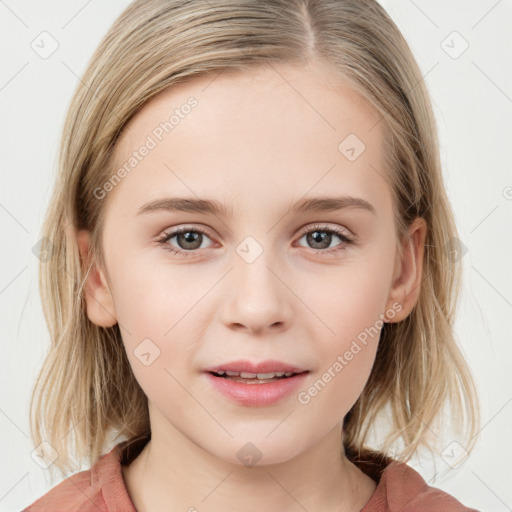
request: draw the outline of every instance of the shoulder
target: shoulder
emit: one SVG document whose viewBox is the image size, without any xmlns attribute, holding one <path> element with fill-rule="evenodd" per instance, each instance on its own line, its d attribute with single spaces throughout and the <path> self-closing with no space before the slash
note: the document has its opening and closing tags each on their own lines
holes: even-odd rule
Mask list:
<svg viewBox="0 0 512 512">
<path fill-rule="evenodd" d="M 26 508 L 21 512 L 109 512 L 115 510 L 121 510 L 125 512 L 136 512 L 125 487 L 121 471 L 120 448 L 123 442 L 113 448 L 109 453 L 103 455 L 90 470 L 82 471 L 67 478 L 54 487 Z"/>
<path fill-rule="evenodd" d="M 101 492 L 101 487 L 93 484 L 91 477 L 91 470 L 87 470 L 75 474 L 67 478 L 54 487 L 21 512 L 67 512 L 82 511 L 87 512 L 95 510 L 97 512 L 107 512 L 106 505 Z"/>
<path fill-rule="evenodd" d="M 361 512 L 460 512 L 479 512 L 475 509 L 468 508 L 451 495 L 435 487 L 429 486 L 418 472 L 406 464 L 396 461 L 390 461 L 382 471 L 376 490 Z"/>
</svg>

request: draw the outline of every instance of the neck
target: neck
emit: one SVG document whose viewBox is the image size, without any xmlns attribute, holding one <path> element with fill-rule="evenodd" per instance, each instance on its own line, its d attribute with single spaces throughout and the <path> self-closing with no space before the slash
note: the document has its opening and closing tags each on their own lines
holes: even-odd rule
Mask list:
<svg viewBox="0 0 512 512">
<path fill-rule="evenodd" d="M 301 509 L 311 512 L 322 511 L 351 512 L 360 511 L 370 498 L 377 484 L 347 459 L 343 447 L 340 427 L 333 430 L 310 449 L 285 462 L 266 465 L 252 465 L 236 464 L 219 458 L 206 451 L 176 429 L 166 430 L 152 430 L 152 437 L 141 452 L 129 466 L 122 466 L 123 476 L 129 493 L 138 512 L 156 512 L 172 510 L 208 510 L 212 512 L 239 509 L 259 511 L 264 510 L 274 510 L 293 511 Z"/>
</svg>

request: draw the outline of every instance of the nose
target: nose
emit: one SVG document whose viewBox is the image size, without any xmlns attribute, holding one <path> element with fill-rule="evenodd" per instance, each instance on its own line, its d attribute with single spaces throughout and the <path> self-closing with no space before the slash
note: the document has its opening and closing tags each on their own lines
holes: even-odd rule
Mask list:
<svg viewBox="0 0 512 512">
<path fill-rule="evenodd" d="M 288 328 L 292 314 L 292 308 L 290 302 L 293 298 L 293 294 L 289 289 L 284 278 L 273 266 L 269 259 L 265 257 L 265 251 L 256 261 L 249 263 L 240 258 L 235 261 L 235 267 L 225 283 L 226 289 L 225 295 L 226 299 L 221 310 L 222 321 L 229 328 L 254 334 L 276 333 Z"/>
</svg>

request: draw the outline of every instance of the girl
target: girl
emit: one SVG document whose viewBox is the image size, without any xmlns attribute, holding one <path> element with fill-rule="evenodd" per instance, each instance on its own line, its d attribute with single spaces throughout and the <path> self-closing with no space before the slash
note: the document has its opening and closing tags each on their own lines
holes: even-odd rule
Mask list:
<svg viewBox="0 0 512 512">
<path fill-rule="evenodd" d="M 24 510 L 156 512 L 173 510 L 400 511 L 469 511 L 460 501 L 427 483 L 406 462 L 424 446 L 440 458 L 451 441 L 470 453 L 478 430 L 478 404 L 472 377 L 452 334 L 460 277 L 456 227 L 442 179 L 434 117 L 422 75 L 401 33 L 380 5 L 372 0 L 217 0 L 137 0 L 122 13 L 95 52 L 72 101 L 64 130 L 59 177 L 43 229 L 50 257 L 41 266 L 41 290 L 52 343 L 32 397 L 31 428 L 37 451 L 52 469 L 74 472 L 73 455 L 92 467 L 68 477 Z M 443 407 L 448 400 L 457 434 L 440 445 Z"/>
</svg>

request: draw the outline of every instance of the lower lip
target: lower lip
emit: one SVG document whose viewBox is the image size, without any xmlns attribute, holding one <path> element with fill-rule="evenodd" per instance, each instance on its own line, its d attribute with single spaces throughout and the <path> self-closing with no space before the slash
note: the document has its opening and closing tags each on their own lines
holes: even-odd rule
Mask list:
<svg viewBox="0 0 512 512">
<path fill-rule="evenodd" d="M 289 395 L 303 383 L 309 372 L 304 372 L 287 378 L 277 380 L 272 382 L 259 384 L 247 384 L 230 380 L 225 378 L 215 376 L 210 373 L 205 373 L 213 387 L 227 397 L 242 405 L 249 406 L 262 406 L 271 405 L 278 402 Z"/>
</svg>

